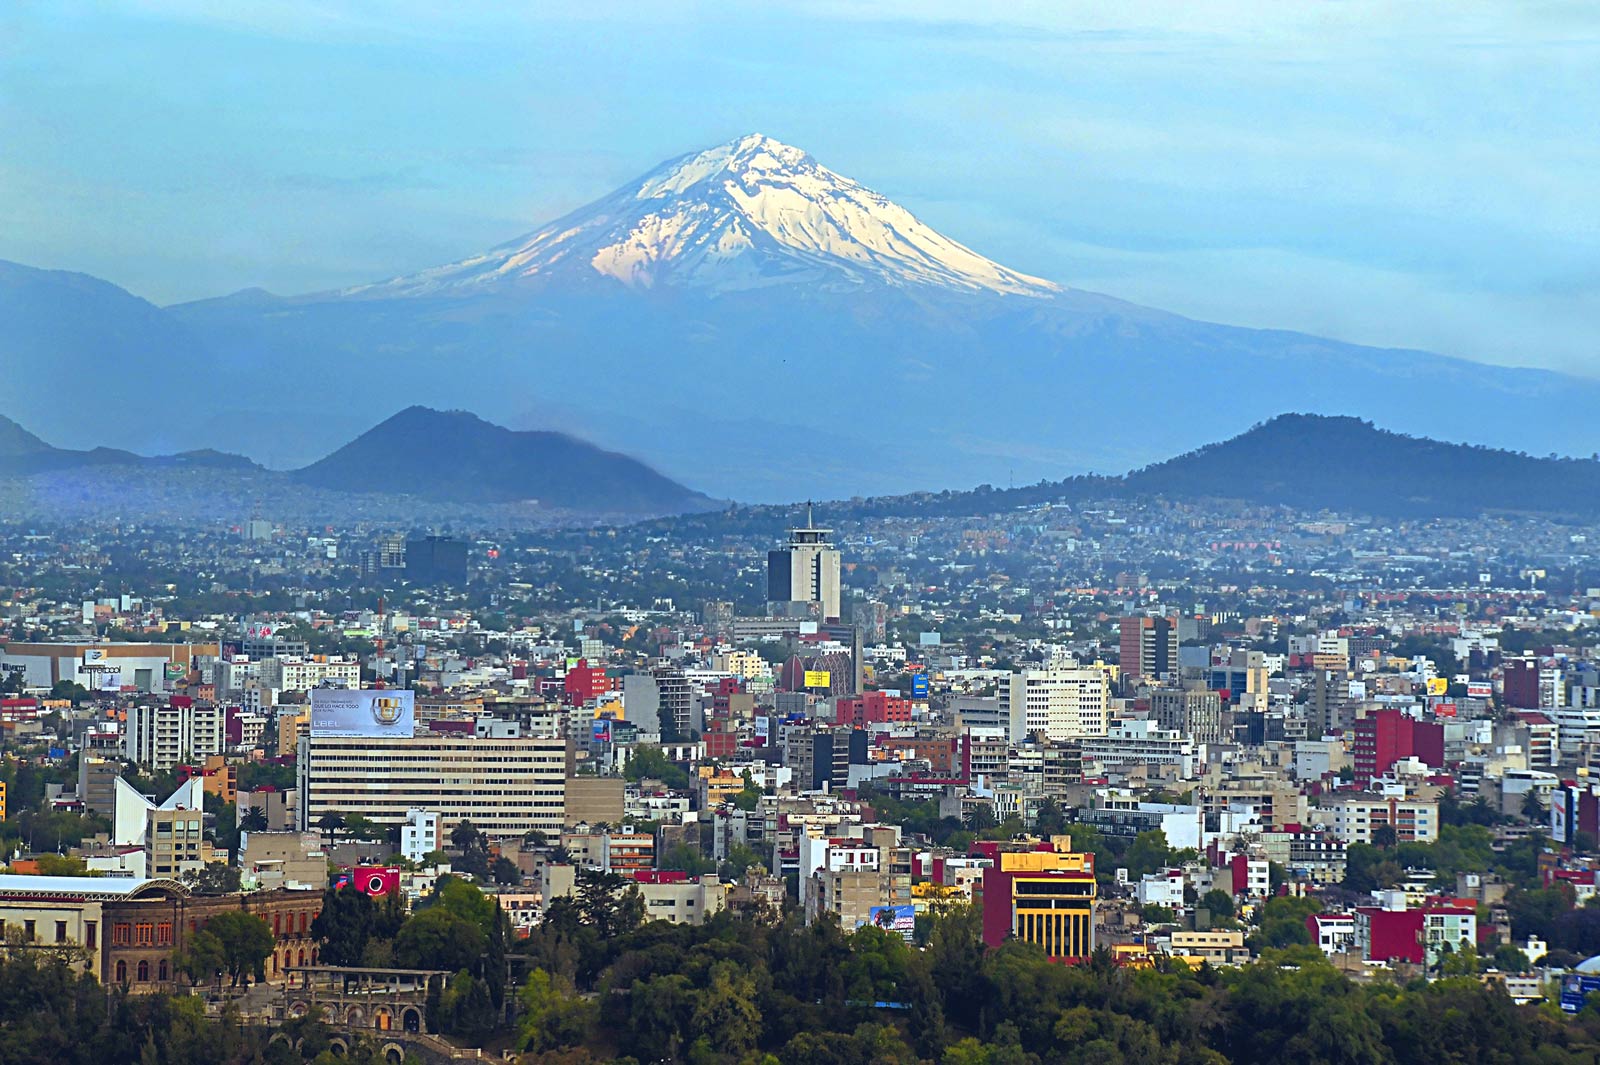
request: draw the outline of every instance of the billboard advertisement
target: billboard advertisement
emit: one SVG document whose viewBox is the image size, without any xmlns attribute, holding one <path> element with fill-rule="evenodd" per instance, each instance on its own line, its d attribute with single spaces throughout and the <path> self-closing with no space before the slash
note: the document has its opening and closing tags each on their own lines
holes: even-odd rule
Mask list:
<svg viewBox="0 0 1600 1065">
<path fill-rule="evenodd" d="M 1575 819 L 1573 810 L 1574 794 L 1572 790 L 1565 788 L 1557 788 L 1552 791 L 1550 803 L 1550 834 L 1553 841 L 1560 843 L 1570 843 L 1571 825 Z"/>
<path fill-rule="evenodd" d="M 414 693 L 406 689 L 383 690 L 350 690 L 317 688 L 311 690 L 311 735 L 316 736 L 358 736 L 376 738 L 410 738 L 414 729 Z"/>
<path fill-rule="evenodd" d="M 596 717 L 591 722 L 591 741 L 596 742 L 608 743 L 612 741 L 612 719 Z"/>
<path fill-rule="evenodd" d="M 1467 686 L 1467 694 L 1470 698 L 1479 699 L 1488 699 L 1492 698 L 1493 692 L 1493 687 L 1491 683 L 1487 682 L 1469 682 Z"/>
<path fill-rule="evenodd" d="M 771 718 L 763 714 L 756 717 L 754 733 L 758 746 L 763 748 L 771 746 Z"/>
<path fill-rule="evenodd" d="M 869 921 L 877 927 L 889 932 L 899 932 L 908 944 L 913 940 L 915 928 L 915 908 L 912 904 L 889 906 L 877 906 L 869 908 Z"/>
<path fill-rule="evenodd" d="M 1442 696 L 1448 693 L 1448 682 L 1446 678 L 1438 677 L 1432 677 L 1427 679 L 1427 694 L 1430 696 Z"/>
<path fill-rule="evenodd" d="M 911 695 L 913 699 L 926 699 L 929 694 L 929 678 L 925 672 L 919 672 L 912 675 L 911 680 Z"/>
<path fill-rule="evenodd" d="M 808 670 L 804 672 L 803 682 L 805 688 L 828 688 L 831 683 L 831 672 L 826 670 Z"/>
<path fill-rule="evenodd" d="M 1559 1002 L 1562 1012 L 1576 1013 L 1581 1011 L 1589 994 L 1600 989 L 1600 975 L 1573 973 L 1568 973 L 1562 979 Z"/>
<path fill-rule="evenodd" d="M 370 896 L 377 898 L 399 890 L 399 867 L 357 866 L 351 872 L 350 885 Z"/>
</svg>

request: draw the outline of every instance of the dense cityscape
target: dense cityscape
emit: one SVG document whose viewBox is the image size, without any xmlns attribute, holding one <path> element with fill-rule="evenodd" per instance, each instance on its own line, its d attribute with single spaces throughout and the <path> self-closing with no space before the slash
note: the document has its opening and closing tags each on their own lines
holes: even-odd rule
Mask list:
<svg viewBox="0 0 1600 1065">
<path fill-rule="evenodd" d="M 0 8 L 0 1065 L 1597 1065 L 1600 1055 L 1600 406 L 1594 120 L 1600 101 L 1600 7 L 1578 4 L 1035 2 L 657 0 L 653 2 L 95 1 Z"/>
<path fill-rule="evenodd" d="M 804 1049 L 816 1025 L 937 1061 L 1004 1060 L 1002 1044 L 1048 1060 L 1059 1037 L 963 1008 L 948 980 L 999 980 L 1011 954 L 1107 977 L 1329 971 L 1356 987 L 1452 991 L 1576 1013 L 1600 978 L 1599 949 L 1600 769 L 1600 579 L 1583 546 L 1598 530 L 1524 515 L 1420 521 L 1156 498 L 1042 504 L 963 516 L 883 517 L 859 503 L 746 508 L 626 525 L 442 534 L 271 523 L 0 527 L 6 872 L 0 876 L 0 910 L 13 959 L 47 957 L 133 999 L 182 996 L 219 1023 L 319 1024 L 311 1045 L 390 1059 L 449 1060 L 482 1047 L 552 1060 L 663 1059 L 882 1060 L 883 1049 Z M 679 1018 L 646 1004 L 682 978 L 631 956 L 656 941 L 700 950 L 773 938 L 839 952 L 822 1019 L 789 1033 L 769 1012 L 788 971 L 751 981 L 748 961 L 686 976 L 734 1013 Z M 989 956 L 952 974 L 931 959 L 950 950 Z"/>
</svg>

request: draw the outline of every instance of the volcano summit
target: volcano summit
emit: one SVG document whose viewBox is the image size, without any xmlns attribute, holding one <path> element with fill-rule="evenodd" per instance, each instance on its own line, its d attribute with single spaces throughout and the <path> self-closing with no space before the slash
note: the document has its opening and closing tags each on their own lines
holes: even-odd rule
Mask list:
<svg viewBox="0 0 1600 1065">
<path fill-rule="evenodd" d="M 1030 276 L 984 257 L 884 195 L 828 169 L 802 149 L 754 134 L 668 161 L 591 204 L 478 255 L 386 281 L 286 298 L 254 290 L 162 309 L 84 276 L 0 265 L 0 367 L 31 427 L 67 447 L 107 445 L 150 454 L 214 447 L 282 468 L 305 465 L 410 404 L 472 410 L 501 426 L 564 432 L 643 459 L 670 477 L 720 498 L 759 501 L 1034 482 L 1089 471 L 1123 471 L 1187 451 L 1287 410 L 1356 415 L 1406 433 L 1538 453 L 1591 454 L 1587 412 L 1600 402 L 1600 382 L 1541 371 L 1496 367 L 1415 351 L 1371 348 L 1298 334 L 1209 324 Z M 58 402 L 64 370 L 135 409 L 171 412 L 162 418 L 107 418 L 94 428 Z"/>
</svg>

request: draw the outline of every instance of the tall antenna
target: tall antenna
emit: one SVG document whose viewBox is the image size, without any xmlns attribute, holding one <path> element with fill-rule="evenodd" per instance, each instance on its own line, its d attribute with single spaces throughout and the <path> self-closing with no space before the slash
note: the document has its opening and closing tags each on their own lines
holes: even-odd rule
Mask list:
<svg viewBox="0 0 1600 1065">
<path fill-rule="evenodd" d="M 813 505 L 813 501 L 809 500 L 807 502 L 807 528 L 814 528 Z"/>
</svg>

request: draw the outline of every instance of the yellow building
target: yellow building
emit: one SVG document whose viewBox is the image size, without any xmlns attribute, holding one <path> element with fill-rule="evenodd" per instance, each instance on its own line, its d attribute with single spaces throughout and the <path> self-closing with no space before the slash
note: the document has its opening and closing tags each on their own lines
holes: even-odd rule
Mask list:
<svg viewBox="0 0 1600 1065">
<path fill-rule="evenodd" d="M 1093 853 L 1071 852 L 1070 836 L 1055 836 L 1045 850 L 997 850 L 993 855 L 994 865 L 985 872 L 982 884 L 983 939 L 993 948 L 1011 937 L 1039 945 L 1051 959 L 1085 960 L 1094 950 L 1094 922 L 1097 893 Z"/>
</svg>

